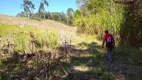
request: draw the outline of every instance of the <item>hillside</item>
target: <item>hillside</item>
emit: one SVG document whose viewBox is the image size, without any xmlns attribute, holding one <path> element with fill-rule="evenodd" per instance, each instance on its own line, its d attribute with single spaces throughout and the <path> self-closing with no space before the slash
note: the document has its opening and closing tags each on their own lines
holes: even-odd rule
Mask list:
<svg viewBox="0 0 142 80">
<path fill-rule="evenodd" d="M 51 20 L 40 20 L 42 21 L 34 20 L 30 19 L 21 17 L 17 17 L 2 15 L 0 15 L 0 23 L 4 23 L 12 25 L 17 25 L 21 27 L 28 27 L 32 28 L 35 27 L 33 28 L 44 29 L 48 29 L 60 31 L 76 31 L 76 27 L 70 27 L 61 23 Z"/>
<path fill-rule="evenodd" d="M 17 17 L 2 15 L 0 15 L 0 23 L 3 23 L 11 25 L 18 25 L 18 26 L 26 28 L 27 27 L 30 29 L 36 29 L 34 28 L 41 30 L 46 30 L 57 31 L 55 32 L 59 34 L 58 35 L 60 38 L 60 42 L 65 42 L 65 37 L 66 39 L 66 41 L 72 40 L 74 37 L 72 37 L 77 35 L 75 35 L 77 28 L 75 27 L 71 27 L 61 23 L 51 20 L 42 20 L 38 21 L 40 20 L 35 20 L 22 17 Z"/>
<path fill-rule="evenodd" d="M 0 15 L 0 23 L 3 23 L 11 25 L 17 25 L 21 27 L 27 27 L 33 29 L 38 28 L 36 29 L 43 30 L 47 30 L 45 29 L 49 30 L 56 31 L 58 34 L 62 43 L 63 42 L 65 41 L 65 37 L 67 41 L 72 40 L 74 40 L 76 44 L 77 43 L 83 42 L 83 40 L 77 37 L 81 37 L 77 35 L 76 36 L 77 27 L 71 27 L 66 25 L 59 22 L 58 22 L 51 20 L 40 20 L 42 21 L 34 20 L 22 17 L 17 17 L 2 15 Z M 98 41 L 94 40 L 99 44 L 100 44 L 100 41 Z M 84 36 L 83 38 L 85 38 Z M 90 42 L 92 42 L 91 40 Z"/>
</svg>

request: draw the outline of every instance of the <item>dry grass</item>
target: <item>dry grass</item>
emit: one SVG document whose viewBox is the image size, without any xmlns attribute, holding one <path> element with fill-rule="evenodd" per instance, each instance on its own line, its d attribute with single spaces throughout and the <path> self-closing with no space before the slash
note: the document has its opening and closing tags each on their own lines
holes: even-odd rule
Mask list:
<svg viewBox="0 0 142 80">
<path fill-rule="evenodd" d="M 27 27 L 34 28 L 32 27 L 40 29 L 45 29 L 56 30 L 60 32 L 61 31 L 72 32 L 76 32 L 76 27 L 70 27 L 61 23 L 51 20 L 40 20 L 42 21 L 34 20 L 30 19 L 21 17 L 17 17 L 2 15 L 0 15 L 0 23 L 4 23 L 12 25 L 17 25 L 21 27 Z"/>
</svg>

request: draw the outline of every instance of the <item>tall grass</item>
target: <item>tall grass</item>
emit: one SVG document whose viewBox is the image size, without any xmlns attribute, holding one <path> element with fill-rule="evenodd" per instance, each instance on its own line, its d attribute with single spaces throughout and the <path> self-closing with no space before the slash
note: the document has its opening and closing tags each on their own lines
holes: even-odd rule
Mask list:
<svg viewBox="0 0 142 80">
<path fill-rule="evenodd" d="M 28 53 L 34 52 L 40 50 L 44 48 L 44 49 L 51 48 L 57 45 L 58 41 L 58 37 L 56 33 L 52 31 L 47 30 L 43 30 L 43 31 L 37 29 L 21 28 L 18 26 L 14 25 L 0 24 L 0 36 L 1 40 L 0 41 L 1 49 L 6 49 L 10 51 L 20 51 Z"/>
</svg>

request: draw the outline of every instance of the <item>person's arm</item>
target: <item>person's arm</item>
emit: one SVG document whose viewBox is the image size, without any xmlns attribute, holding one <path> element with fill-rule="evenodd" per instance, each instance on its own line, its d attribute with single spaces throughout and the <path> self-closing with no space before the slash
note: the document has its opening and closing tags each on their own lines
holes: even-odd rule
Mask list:
<svg viewBox="0 0 142 80">
<path fill-rule="evenodd" d="M 105 42 L 105 41 L 103 39 L 102 47 L 103 49 Z"/>
<path fill-rule="evenodd" d="M 105 41 L 105 35 L 103 38 L 102 49 L 104 47 Z"/>
</svg>

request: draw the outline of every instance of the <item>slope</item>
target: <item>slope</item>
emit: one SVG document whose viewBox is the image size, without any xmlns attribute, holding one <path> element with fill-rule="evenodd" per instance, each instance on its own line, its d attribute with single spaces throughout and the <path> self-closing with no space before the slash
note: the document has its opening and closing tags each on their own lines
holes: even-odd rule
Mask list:
<svg viewBox="0 0 142 80">
<path fill-rule="evenodd" d="M 42 21 L 34 20 L 30 19 L 21 17 L 17 17 L 2 15 L 0 15 L 0 23 L 4 23 L 12 25 L 17 25 L 21 27 L 28 27 L 32 28 L 35 27 L 33 28 L 44 29 L 48 29 L 60 31 L 76 31 L 76 27 L 70 27 L 61 23 L 51 20 L 40 20 Z"/>
</svg>

